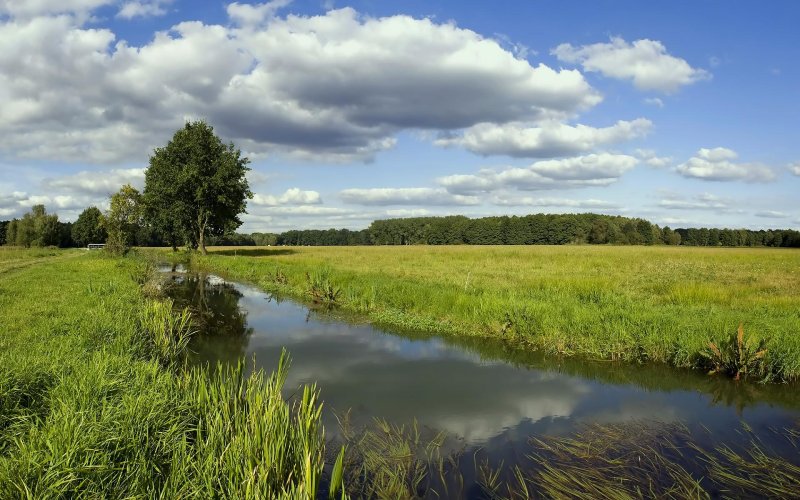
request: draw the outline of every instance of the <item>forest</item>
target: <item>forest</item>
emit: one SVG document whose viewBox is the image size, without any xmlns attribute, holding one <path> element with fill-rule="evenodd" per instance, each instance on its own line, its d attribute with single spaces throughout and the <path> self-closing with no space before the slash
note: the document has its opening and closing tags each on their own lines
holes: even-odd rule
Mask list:
<svg viewBox="0 0 800 500">
<path fill-rule="evenodd" d="M 233 233 L 209 237 L 209 244 L 219 246 L 337 246 L 370 245 L 550 245 L 577 244 L 720 246 L 729 247 L 800 247 L 800 231 L 786 229 L 751 230 L 747 229 L 677 228 L 661 227 L 644 219 L 588 213 L 575 214 L 541 214 L 471 218 L 462 216 L 404 218 L 376 220 L 363 230 L 327 229 L 292 230 L 279 233 Z M 58 215 L 48 213 L 44 205 L 37 205 L 20 219 L 0 222 L 0 243 L 25 247 L 49 246 L 76 247 L 105 242 L 101 211 L 94 207 L 87 208 L 74 223 L 58 221 Z M 168 238 L 161 235 L 157 229 L 143 220 L 132 231 L 132 245 L 145 247 L 170 246 Z"/>
</svg>

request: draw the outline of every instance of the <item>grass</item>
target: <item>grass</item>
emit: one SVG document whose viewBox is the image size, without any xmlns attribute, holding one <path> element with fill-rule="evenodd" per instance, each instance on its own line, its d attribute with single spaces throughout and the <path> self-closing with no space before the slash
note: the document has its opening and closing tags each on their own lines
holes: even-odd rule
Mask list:
<svg viewBox="0 0 800 500">
<path fill-rule="evenodd" d="M 427 436 L 416 424 L 392 425 L 379 420 L 372 428 L 343 431 L 344 443 L 326 447 L 319 394 L 315 386 L 304 386 L 289 402 L 281 396 L 290 359 L 284 354 L 272 374 L 248 373 L 243 361 L 236 366 L 188 369 L 183 362 L 185 344 L 192 331 L 190 316 L 158 298 L 163 288 L 146 262 L 132 258 L 109 258 L 100 253 L 44 251 L 2 250 L 0 263 L 15 262 L 0 272 L 0 489 L 0 498 L 275 498 L 362 497 L 454 496 L 464 493 L 463 456 L 443 452 L 444 435 Z M 405 325 L 432 325 L 452 334 L 456 325 L 473 325 L 469 342 L 484 334 L 536 347 L 534 305 L 520 301 L 517 311 L 490 294 L 508 298 L 514 283 L 549 283 L 553 296 L 548 303 L 558 308 L 558 300 L 571 300 L 574 308 L 623 303 L 616 295 L 637 293 L 650 309 L 624 309 L 620 314 L 644 311 L 657 316 L 663 295 L 655 292 L 647 303 L 644 290 L 655 279 L 630 270 L 677 257 L 664 249 L 632 249 L 627 268 L 605 267 L 607 287 L 593 292 L 575 284 L 583 248 L 564 248 L 573 260 L 558 261 L 563 280 L 554 279 L 555 267 L 525 263 L 554 249 L 491 249 L 488 257 L 478 257 L 469 249 L 392 249 L 303 249 L 274 258 L 212 256 L 194 263 L 308 298 L 310 288 L 339 290 L 332 299 L 342 306 Z M 591 427 L 567 437 L 533 437 L 526 462 L 509 468 L 474 459 L 473 472 L 487 498 L 640 497 L 791 497 L 800 487 L 800 431 L 796 428 L 775 431 L 786 448 L 781 452 L 743 427 L 738 447 L 713 442 L 713 436 L 698 436 L 683 426 L 636 423 Z M 713 249 L 719 279 L 740 288 L 740 303 L 724 305 L 706 297 L 701 309 L 718 315 L 724 310 L 747 314 L 744 304 L 761 300 L 776 314 L 770 336 L 757 327 L 759 315 L 741 319 L 743 330 L 704 327 L 700 317 L 691 317 L 698 331 L 696 367 L 702 364 L 701 350 L 719 351 L 719 369 L 738 373 L 747 357 L 774 364 L 776 347 L 785 360 L 793 355 L 779 327 L 798 324 L 780 305 L 794 299 L 794 252 L 735 251 L 722 261 Z M 444 279 L 440 298 L 429 280 L 453 256 L 453 269 L 471 267 L 468 280 Z M 478 264 L 485 259 L 521 265 L 518 274 L 498 281 Z M 686 286 L 697 300 L 697 288 L 690 279 L 709 258 L 701 249 L 687 254 Z M 478 292 L 486 299 L 469 324 L 464 318 L 467 302 L 454 301 L 446 312 L 446 300 Z M 376 268 L 359 273 L 347 266 L 367 253 Z M 417 291 L 432 302 L 409 303 L 398 294 Z M 400 257 L 406 251 L 431 267 L 413 267 Z M 589 250 L 600 265 L 612 249 Z M 755 293 L 770 279 L 775 282 L 766 295 Z M 648 329 L 637 338 L 644 341 L 660 332 Z M 340 259 L 314 260 L 314 256 L 338 255 Z M 610 284 L 625 282 L 629 286 L 620 291 Z M 569 294 L 584 289 L 587 300 Z M 560 320 L 549 315 L 551 327 Z"/>
<path fill-rule="evenodd" d="M 320 405 L 315 387 L 301 388 L 300 397 L 290 402 L 280 396 L 289 362 L 285 355 L 271 376 L 258 371 L 247 377 L 243 365 L 225 368 L 188 370 L 182 362 L 183 349 L 191 330 L 188 312 L 172 312 L 170 304 L 145 297 L 148 267 L 136 259 L 112 259 L 100 254 L 3 250 L 0 262 L 24 264 L 5 268 L 0 284 L 0 448 L 0 498 L 316 498 L 325 486 L 324 463 L 324 434 L 319 423 Z"/>
<path fill-rule="evenodd" d="M 749 356 L 749 365 L 737 368 L 732 374 L 776 382 L 800 379 L 800 252 L 788 249 L 751 249 L 660 247 L 562 246 L 496 247 L 397 246 L 393 247 L 321 247 L 237 249 L 214 248 L 208 257 L 192 256 L 194 266 L 300 298 L 312 296 L 368 316 L 373 321 L 395 327 L 462 336 L 495 337 L 545 353 L 637 362 L 658 362 L 676 366 L 728 372 L 709 351 L 709 345 L 726 346 L 742 324 L 746 333 L 745 346 L 758 346 L 758 356 Z M 333 300 L 323 298 L 335 292 Z"/>
</svg>

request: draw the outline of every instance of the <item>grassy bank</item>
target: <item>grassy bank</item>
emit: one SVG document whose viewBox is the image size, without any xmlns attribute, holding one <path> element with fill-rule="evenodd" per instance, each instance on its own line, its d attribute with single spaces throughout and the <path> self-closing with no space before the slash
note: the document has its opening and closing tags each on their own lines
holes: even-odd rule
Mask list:
<svg viewBox="0 0 800 500">
<path fill-rule="evenodd" d="M 316 390 L 307 387 L 291 405 L 280 397 L 287 367 L 284 361 L 269 378 L 260 372 L 245 378 L 242 366 L 225 369 L 187 371 L 181 363 L 181 348 L 190 330 L 184 314 L 172 312 L 171 305 L 142 296 L 150 277 L 142 260 L 109 258 L 99 253 L 4 250 L 0 255 L 0 491 L 0 498 L 194 498 L 315 497 L 321 485 L 324 447 Z"/>
<path fill-rule="evenodd" d="M 714 370 L 772 380 L 796 380 L 800 375 L 800 251 L 772 249 L 711 249 L 707 248 L 572 246 L 546 247 L 454 247 L 387 247 L 217 248 L 207 257 L 195 256 L 192 265 L 258 284 L 262 288 L 322 301 L 333 301 L 345 308 L 368 315 L 374 321 L 398 327 L 448 334 L 500 337 L 552 354 L 578 354 L 595 358 L 641 362 L 654 361 L 676 366 Z M 737 330 L 741 323 L 744 331 L 740 339 Z"/>
</svg>

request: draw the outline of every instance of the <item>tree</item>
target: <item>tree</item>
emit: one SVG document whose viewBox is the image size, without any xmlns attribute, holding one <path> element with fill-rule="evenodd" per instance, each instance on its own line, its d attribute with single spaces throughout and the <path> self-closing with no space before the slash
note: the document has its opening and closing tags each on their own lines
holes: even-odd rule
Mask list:
<svg viewBox="0 0 800 500">
<path fill-rule="evenodd" d="M 111 196 L 109 209 L 103 219 L 103 226 L 108 235 L 106 245 L 108 251 L 115 254 L 125 254 L 134 241 L 135 235 L 141 223 L 142 211 L 141 194 L 129 184 L 125 184 L 118 192 Z"/>
<path fill-rule="evenodd" d="M 20 246 L 24 247 L 58 245 L 60 241 L 60 234 L 58 218 L 56 214 L 47 214 L 44 205 L 34 205 L 29 213 L 24 214 L 22 218 L 12 220 L 8 225 L 6 232 L 6 244 Z"/>
<path fill-rule="evenodd" d="M 79 246 L 85 246 L 91 243 L 100 243 L 105 242 L 108 236 L 102 222 L 103 216 L 100 210 L 96 206 L 92 206 L 85 209 L 79 216 L 72 227 L 72 240 Z"/>
<path fill-rule="evenodd" d="M 193 247 L 198 247 L 205 255 L 207 237 L 231 233 L 241 225 L 240 214 L 245 213 L 247 199 L 253 198 L 246 177 L 249 160 L 231 143 L 226 145 L 214 133 L 212 127 L 202 121 L 188 123 L 181 129 L 177 131 L 165 147 L 155 149 L 146 171 L 143 197 L 147 221 L 175 246 L 178 238 L 182 238 Z"/>
</svg>

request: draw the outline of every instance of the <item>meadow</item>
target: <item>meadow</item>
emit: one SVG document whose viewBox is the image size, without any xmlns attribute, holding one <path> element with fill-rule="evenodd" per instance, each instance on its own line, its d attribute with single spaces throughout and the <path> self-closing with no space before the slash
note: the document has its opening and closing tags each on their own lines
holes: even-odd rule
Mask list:
<svg viewBox="0 0 800 500">
<path fill-rule="evenodd" d="M 392 498 L 463 493 L 463 481 L 457 472 L 459 460 L 475 461 L 477 485 L 488 498 L 559 497 L 581 495 L 706 497 L 710 495 L 790 494 L 800 486 L 798 464 L 767 448 L 744 428 L 741 447 L 734 449 L 662 424 L 594 427 L 581 434 L 561 438 L 532 436 L 528 463 L 501 470 L 471 457 L 445 456 L 438 448 L 442 438 L 423 439 L 415 425 L 396 427 L 379 421 L 374 428 L 346 431 L 345 443 L 327 442 L 320 420 L 321 402 L 315 386 L 301 387 L 289 402 L 280 395 L 290 363 L 286 354 L 270 375 L 260 371 L 248 375 L 243 363 L 230 367 L 188 367 L 183 357 L 192 328 L 191 313 L 175 308 L 162 294 L 164 286 L 151 264 L 141 257 L 112 258 L 101 252 L 3 249 L 0 253 L 0 493 L 0 498 L 310 498 L 343 496 Z M 501 297 L 514 297 L 518 306 L 534 310 L 529 297 L 517 288 L 524 283 L 554 307 L 558 300 L 571 300 L 569 311 L 605 304 L 574 297 L 581 268 L 591 283 L 602 283 L 598 297 L 652 297 L 641 306 L 617 314 L 654 313 L 667 296 L 684 297 L 694 289 L 699 311 L 747 313 L 747 305 L 761 304 L 766 316 L 797 326 L 796 315 L 770 315 L 793 303 L 792 270 L 797 258 L 792 252 L 692 250 L 682 257 L 679 249 L 495 248 L 318 248 L 220 249 L 208 258 L 193 256 L 195 263 L 317 301 L 331 301 L 392 324 L 457 334 L 461 324 L 468 340 L 492 334 L 536 346 L 511 315 L 507 319 Z M 697 292 L 713 268 L 714 280 L 730 284 L 726 303 L 719 294 Z M 482 297 L 485 316 L 467 316 L 468 303 L 454 299 L 459 295 Z M 800 433 L 794 428 L 774 430 L 796 450 Z M 724 325 L 727 330 L 743 320 L 750 330 L 757 319 L 737 318 Z M 551 314 L 549 326 L 567 328 L 576 318 L 560 322 Z M 667 281 L 655 295 L 653 269 Z M 686 281 L 684 295 L 676 292 L 680 279 Z M 702 328 L 703 319 L 693 316 L 694 327 Z M 186 256 L 158 253 L 158 258 Z M 628 285 L 620 292 L 610 284 Z"/>
<path fill-rule="evenodd" d="M 206 256 L 193 255 L 192 266 L 256 284 L 265 289 L 319 302 L 335 303 L 340 308 L 363 314 L 376 323 L 403 329 L 460 336 L 496 337 L 553 355 L 578 355 L 595 359 L 661 363 L 769 381 L 793 381 L 800 376 L 800 252 L 791 249 L 583 246 L 380 246 L 372 247 L 219 247 Z"/>
<path fill-rule="evenodd" d="M 0 498 L 257 498 L 315 498 L 320 492 L 324 459 L 324 435 L 319 422 L 320 404 L 315 387 L 305 387 L 294 401 L 286 402 L 280 394 L 290 361 L 285 356 L 270 376 L 260 371 L 245 377 L 243 366 L 187 369 L 181 358 L 191 331 L 191 318 L 187 311 L 174 311 L 171 302 L 157 296 L 159 288 L 154 270 L 142 259 L 108 257 L 102 252 L 3 249 L 0 253 L 0 486 Z"/>
</svg>

